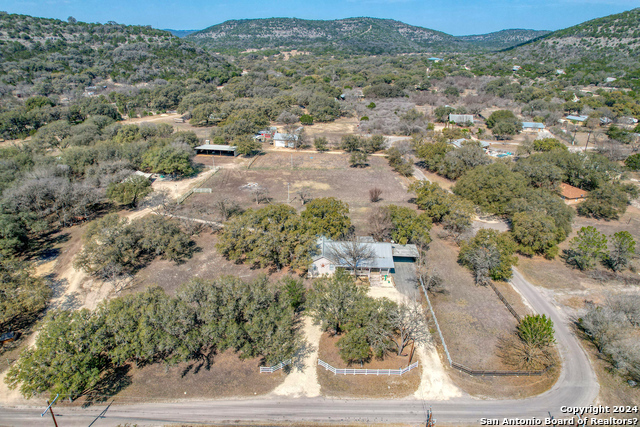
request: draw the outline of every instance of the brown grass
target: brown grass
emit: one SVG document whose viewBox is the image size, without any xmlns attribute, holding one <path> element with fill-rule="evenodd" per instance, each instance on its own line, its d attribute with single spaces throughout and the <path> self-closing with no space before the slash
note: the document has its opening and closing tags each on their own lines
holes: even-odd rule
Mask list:
<svg viewBox="0 0 640 427">
<path fill-rule="evenodd" d="M 605 406 L 636 405 L 640 402 L 640 388 L 636 388 L 630 387 L 626 381 L 619 375 L 611 369 L 611 365 L 597 349 L 593 343 L 581 332 L 577 331 L 578 336 L 591 361 L 600 385 L 598 403 Z M 637 414 L 627 414 L 630 418 L 634 418 L 638 416 Z M 623 414 L 619 414 L 618 418 L 625 418 Z"/>
<path fill-rule="evenodd" d="M 334 397 L 394 398 L 406 397 L 416 391 L 420 383 L 420 373 L 422 368 L 419 364 L 419 367 L 401 376 L 350 375 L 335 375 L 322 367 L 318 366 L 318 380 L 321 386 L 321 391 L 323 395 Z M 330 336 L 326 333 L 321 336 L 318 358 L 337 368 L 346 368 L 345 364 L 340 357 L 336 343 L 340 336 Z M 378 369 L 397 369 L 406 367 L 409 363 L 409 356 L 410 348 L 407 348 L 403 356 L 392 354 L 386 355 L 382 361 L 375 358 L 361 366 L 359 364 L 348 367 L 351 368 Z M 415 356 L 412 362 L 416 361 Z"/>
<path fill-rule="evenodd" d="M 146 400 L 188 398 L 215 398 L 260 395 L 267 394 L 283 381 L 286 375 L 282 370 L 271 374 L 259 374 L 260 358 L 241 360 L 233 351 L 229 350 L 214 357 L 213 361 L 208 370 L 205 365 L 198 369 L 198 363 L 183 363 L 167 369 L 163 364 L 155 364 L 139 369 L 135 368 L 130 371 L 131 384 L 121 392 L 115 396 L 118 401 L 135 400 L 141 398 Z M 194 367 L 185 373 L 189 366 Z"/>
<path fill-rule="evenodd" d="M 433 238 L 428 254 L 430 263 L 444 279 L 446 291 L 432 296 L 432 302 L 452 357 L 455 361 L 473 369 L 499 370 L 507 368 L 495 352 L 499 337 L 511 334 L 517 324 L 516 320 L 509 312 L 490 287 L 482 287 L 475 284 L 469 271 L 457 263 L 458 248 L 455 244 L 437 237 L 441 228 L 437 227 L 431 233 Z M 525 310 L 515 291 L 509 291 L 506 286 L 497 285 L 505 292 L 505 298 L 514 302 L 514 309 Z"/>
<path fill-rule="evenodd" d="M 246 281 L 251 281 L 263 274 L 270 275 L 270 280 L 278 280 L 287 274 L 291 274 L 290 270 L 284 269 L 279 272 L 268 269 L 254 268 L 250 265 L 240 264 L 227 260 L 216 251 L 215 246 L 218 237 L 207 230 L 194 239 L 200 250 L 194 254 L 192 258 L 181 264 L 157 258 L 137 274 L 135 280 L 135 286 L 126 292 L 137 292 L 149 286 L 160 286 L 169 294 L 175 293 L 179 286 L 192 278 L 213 279 L 226 275 L 232 275 L 237 276 Z"/>
<path fill-rule="evenodd" d="M 457 263 L 458 248 L 453 242 L 437 237 L 442 230 L 437 226 L 431 233 L 433 238 L 428 254 L 431 264 L 444 277 L 446 292 L 435 294 L 431 299 L 450 353 L 453 360 L 475 370 L 515 370 L 501 357 L 499 349 L 501 340 L 512 335 L 517 322 L 491 288 L 476 286 L 469 271 Z M 446 368 L 456 385 L 472 395 L 494 398 L 519 398 L 536 395 L 550 388 L 556 381 L 560 371 L 556 367 L 541 377 L 473 377 L 451 368 Z M 518 314 L 523 315 L 531 313 L 520 296 L 508 283 L 496 282 L 496 286 Z M 438 346 L 439 352 L 443 352 L 442 346 Z"/>
<path fill-rule="evenodd" d="M 503 399 L 520 399 L 540 394 L 552 387 L 555 383 L 560 373 L 560 368 L 554 367 L 548 371 L 545 375 L 540 376 L 522 377 L 483 377 L 471 376 L 454 369 L 448 368 L 450 377 L 456 385 L 464 390 L 471 395 L 482 398 Z"/>
<path fill-rule="evenodd" d="M 262 204 L 257 206 L 251 192 L 240 188 L 249 183 L 256 183 L 268 189 L 272 203 L 286 203 L 289 194 L 292 206 L 299 210 L 305 209 L 296 197 L 296 191 L 304 187 L 308 187 L 313 198 L 335 197 L 349 204 L 351 219 L 355 226 L 358 234 L 365 234 L 369 231 L 367 217 L 372 207 L 368 192 L 370 188 L 379 187 L 382 191 L 380 204 L 393 204 L 411 206 L 408 202 L 412 196 L 407 192 L 408 180 L 400 176 L 389 167 L 386 158 L 371 155 L 368 168 L 350 168 L 348 161 L 348 154 L 339 154 L 284 151 L 282 152 L 269 152 L 259 157 L 248 170 L 244 168 L 223 169 L 204 183 L 203 187 L 213 188 L 213 193 L 202 193 L 193 195 L 185 201 L 183 210 L 194 212 L 202 218 L 215 219 L 216 214 L 212 207 L 215 201 L 225 197 L 233 199 L 246 209 L 265 206 Z M 290 194 L 286 189 L 289 182 Z"/>
</svg>

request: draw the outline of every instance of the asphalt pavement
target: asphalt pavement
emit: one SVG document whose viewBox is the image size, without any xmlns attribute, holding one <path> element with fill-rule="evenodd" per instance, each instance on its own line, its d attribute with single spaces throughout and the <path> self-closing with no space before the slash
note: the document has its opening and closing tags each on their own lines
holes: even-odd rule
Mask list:
<svg viewBox="0 0 640 427">
<path fill-rule="evenodd" d="M 555 326 L 557 344 L 563 360 L 562 372 L 557 382 L 550 390 L 536 397 L 514 400 L 485 400 L 468 397 L 457 398 L 446 401 L 424 401 L 411 398 L 395 400 L 371 400 L 312 398 L 279 398 L 238 399 L 165 403 L 124 404 L 116 400 L 105 412 L 107 405 L 85 408 L 56 408 L 59 425 L 64 427 L 85 426 L 113 426 L 132 422 L 141 425 L 159 425 L 171 423 L 189 423 L 196 424 L 212 422 L 257 421 L 271 422 L 300 421 L 386 423 L 390 422 L 416 424 L 425 422 L 427 408 L 431 407 L 438 423 L 463 423 L 478 426 L 481 418 L 512 418 L 525 419 L 535 417 L 542 419 L 550 416 L 561 417 L 560 408 L 564 406 L 578 407 L 592 405 L 598 394 L 599 386 L 588 357 L 570 328 L 569 321 L 553 303 L 547 299 L 541 291 L 525 280 L 519 272 L 515 271 L 512 283 L 537 312 L 551 317 Z M 41 408 L 12 408 L 0 407 L 0 425 L 19 426 L 39 426 L 51 425 L 51 419 L 40 417 Z"/>
</svg>

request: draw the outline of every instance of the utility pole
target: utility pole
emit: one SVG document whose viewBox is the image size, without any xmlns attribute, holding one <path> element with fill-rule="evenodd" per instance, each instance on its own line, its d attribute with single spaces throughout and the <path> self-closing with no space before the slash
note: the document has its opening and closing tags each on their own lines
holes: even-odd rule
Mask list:
<svg viewBox="0 0 640 427">
<path fill-rule="evenodd" d="M 427 420 L 425 426 L 426 427 L 435 427 L 436 420 L 433 417 L 432 411 L 430 407 L 427 413 Z"/>
<path fill-rule="evenodd" d="M 291 168 L 293 171 L 293 164 L 292 153 L 290 158 L 291 160 Z"/>
<path fill-rule="evenodd" d="M 288 195 L 287 202 L 289 205 L 290 201 L 290 184 L 288 181 L 287 186 Z"/>
<path fill-rule="evenodd" d="M 45 410 L 41 415 L 42 418 L 46 412 L 49 411 L 52 417 L 55 427 L 58 427 L 52 407 L 56 400 L 58 399 L 59 395 L 58 393 L 55 398 L 50 404 L 48 400 L 47 401 L 48 406 Z"/>
</svg>

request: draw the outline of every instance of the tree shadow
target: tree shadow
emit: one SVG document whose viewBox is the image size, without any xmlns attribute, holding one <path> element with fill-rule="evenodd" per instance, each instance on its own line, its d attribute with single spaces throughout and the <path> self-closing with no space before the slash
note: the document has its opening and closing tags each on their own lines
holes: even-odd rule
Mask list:
<svg viewBox="0 0 640 427">
<path fill-rule="evenodd" d="M 50 274 L 44 277 L 51 289 L 50 308 L 53 309 L 74 310 L 80 308 L 81 304 L 77 293 L 65 295 L 66 290 L 68 289 L 69 283 L 67 279 L 58 279 L 55 274 Z"/>
<path fill-rule="evenodd" d="M 129 375 L 130 365 L 126 365 L 118 367 L 113 367 L 108 370 L 96 386 L 91 390 L 83 394 L 85 401 L 81 407 L 87 407 L 97 403 L 101 403 L 104 402 L 121 391 L 132 383 L 131 376 Z"/>
</svg>

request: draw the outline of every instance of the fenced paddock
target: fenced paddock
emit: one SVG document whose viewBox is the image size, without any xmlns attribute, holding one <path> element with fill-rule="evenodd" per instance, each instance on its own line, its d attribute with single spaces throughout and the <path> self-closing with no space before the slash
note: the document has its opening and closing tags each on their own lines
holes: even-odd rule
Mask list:
<svg viewBox="0 0 640 427">
<path fill-rule="evenodd" d="M 277 371 L 290 364 L 291 363 L 291 359 L 284 361 L 274 366 L 270 367 L 260 367 L 260 373 L 272 373 Z"/>
<path fill-rule="evenodd" d="M 319 359 L 317 364 L 325 368 L 325 370 L 331 371 L 335 375 L 374 375 L 378 376 L 383 375 L 388 376 L 395 375 L 397 376 L 402 375 L 418 367 L 418 362 L 415 362 L 409 366 L 405 368 L 401 369 L 342 369 L 336 368 L 323 361 Z"/>
</svg>

